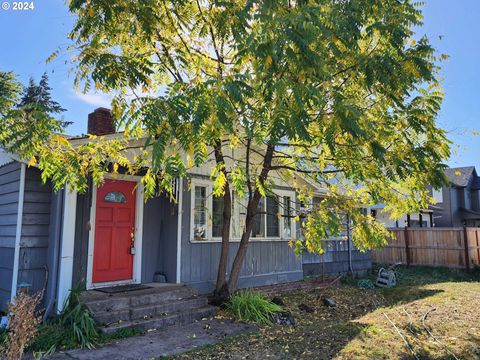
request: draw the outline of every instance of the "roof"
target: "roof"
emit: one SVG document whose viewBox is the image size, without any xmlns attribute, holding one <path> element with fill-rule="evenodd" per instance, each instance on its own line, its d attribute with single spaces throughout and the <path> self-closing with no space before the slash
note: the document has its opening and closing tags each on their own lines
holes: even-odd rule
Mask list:
<svg viewBox="0 0 480 360">
<path fill-rule="evenodd" d="M 454 186 L 461 187 L 465 187 L 468 185 L 471 178 L 475 171 L 475 166 L 468 166 L 466 167 L 449 168 L 445 169 L 445 174 L 450 182 Z"/>
<path fill-rule="evenodd" d="M 2 149 L 0 147 L 0 167 L 1 167 L 10 163 L 14 161 L 14 159 L 11 155 L 7 153 Z"/>
</svg>

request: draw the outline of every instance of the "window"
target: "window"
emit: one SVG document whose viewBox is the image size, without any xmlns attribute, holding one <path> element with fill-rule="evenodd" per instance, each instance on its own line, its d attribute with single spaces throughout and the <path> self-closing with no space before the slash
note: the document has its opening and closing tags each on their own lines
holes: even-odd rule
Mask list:
<svg viewBox="0 0 480 360">
<path fill-rule="evenodd" d="M 115 203 L 127 203 L 126 198 L 124 194 L 120 192 L 111 192 L 107 194 L 106 194 L 104 198 L 105 203 L 106 202 Z"/>
<path fill-rule="evenodd" d="M 266 206 L 266 214 L 267 222 L 266 220 L 267 228 L 267 237 L 280 237 L 279 206 L 278 201 L 278 197 L 267 197 Z"/>
<path fill-rule="evenodd" d="M 259 203 L 257 209 L 257 214 L 255 215 L 251 235 L 252 238 L 261 238 L 265 237 L 265 219 L 264 198 L 262 198 Z"/>
<path fill-rule="evenodd" d="M 220 237 L 222 236 L 223 224 L 223 217 L 224 201 L 223 197 L 213 197 L 212 200 L 212 236 L 215 237 Z"/>
<path fill-rule="evenodd" d="M 442 188 L 438 189 L 432 189 L 432 196 L 435 200 L 436 203 L 443 203 L 443 192 Z"/>
<path fill-rule="evenodd" d="M 223 225 L 223 214 L 224 204 L 223 197 L 216 197 L 212 195 L 213 186 L 210 181 L 198 179 L 192 179 L 192 216 L 191 225 L 193 229 L 192 236 L 192 240 L 197 241 L 220 241 L 222 235 Z M 254 218 L 254 222 L 251 235 L 251 238 L 258 239 L 281 239 L 290 240 L 294 234 L 293 227 L 293 218 L 292 213 L 293 205 L 293 191 L 289 191 L 279 190 L 277 195 L 261 199 L 258 206 L 258 211 Z M 238 196 L 235 192 L 232 192 L 232 213 L 230 234 L 233 240 L 239 240 L 243 233 L 245 226 L 247 207 L 247 196 L 243 197 Z"/>
<path fill-rule="evenodd" d="M 195 240 L 203 240 L 207 239 L 207 187 L 203 186 L 194 186 L 194 208 L 193 210 L 194 216 L 193 236 Z"/>
<path fill-rule="evenodd" d="M 291 198 L 288 196 L 283 196 L 283 231 L 282 238 L 286 239 L 290 239 L 292 237 L 291 230 L 292 213 L 291 204 Z"/>
</svg>

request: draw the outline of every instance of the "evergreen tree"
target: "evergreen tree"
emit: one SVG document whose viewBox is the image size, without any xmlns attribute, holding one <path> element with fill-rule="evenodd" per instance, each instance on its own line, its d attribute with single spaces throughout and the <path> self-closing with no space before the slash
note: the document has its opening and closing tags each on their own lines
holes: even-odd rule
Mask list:
<svg viewBox="0 0 480 360">
<path fill-rule="evenodd" d="M 66 111 L 60 104 L 52 99 L 51 94 L 51 88 L 48 82 L 48 75 L 44 72 L 38 85 L 37 85 L 32 77 L 29 79 L 29 85 L 25 88 L 21 99 L 19 105 L 28 114 L 37 111 L 41 111 L 48 115 L 52 116 L 58 114 L 60 114 Z M 72 123 L 72 122 L 61 120 L 61 124 L 64 129 Z"/>
</svg>

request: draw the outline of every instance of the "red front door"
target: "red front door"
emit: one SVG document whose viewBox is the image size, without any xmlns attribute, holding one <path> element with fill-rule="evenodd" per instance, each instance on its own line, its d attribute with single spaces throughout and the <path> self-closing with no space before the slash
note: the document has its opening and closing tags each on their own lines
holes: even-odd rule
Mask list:
<svg viewBox="0 0 480 360">
<path fill-rule="evenodd" d="M 133 256 L 131 253 L 131 249 L 135 225 L 135 204 L 136 200 L 135 189 L 136 183 L 131 181 L 111 180 L 107 179 L 103 185 L 97 189 L 94 241 L 93 268 L 92 283 L 126 280 L 132 279 L 133 271 Z"/>
</svg>

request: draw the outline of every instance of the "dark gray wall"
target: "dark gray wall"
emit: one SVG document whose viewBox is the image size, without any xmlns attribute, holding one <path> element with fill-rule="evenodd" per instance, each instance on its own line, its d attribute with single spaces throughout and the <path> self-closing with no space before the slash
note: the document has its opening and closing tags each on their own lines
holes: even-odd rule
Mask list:
<svg viewBox="0 0 480 360">
<path fill-rule="evenodd" d="M 436 204 L 434 210 L 434 221 L 436 227 L 452 227 L 463 226 L 463 222 L 460 215 L 458 208 L 464 203 L 464 189 L 455 187 L 447 187 L 445 185 L 442 189 L 443 198 L 443 202 Z"/>
<path fill-rule="evenodd" d="M 74 287 L 78 287 L 84 290 L 86 286 L 87 268 L 88 251 L 89 229 L 89 224 L 91 200 L 91 188 L 85 193 L 81 194 L 77 194 L 76 215 L 75 230 L 74 249 L 73 266 L 72 283 Z"/>
<path fill-rule="evenodd" d="M 10 299 L 13 270 L 13 265 L 18 204 L 20 179 L 20 165 L 17 161 L 0 167 L 0 310 L 3 310 Z"/>
<path fill-rule="evenodd" d="M 302 256 L 303 268 L 305 276 L 320 276 L 325 275 L 327 276 L 345 274 L 349 271 L 348 256 L 348 242 L 345 240 L 326 240 L 326 252 L 321 255 L 316 255 L 308 253 L 304 253 Z M 359 252 L 353 245 L 352 250 L 352 268 L 355 274 L 363 274 L 371 269 L 371 252 Z"/>
<path fill-rule="evenodd" d="M 34 292 L 41 290 L 46 286 L 50 269 L 48 265 L 49 252 L 50 229 L 52 198 L 52 189 L 50 184 L 43 184 L 41 178 L 41 174 L 39 170 L 35 168 L 27 168 L 26 172 L 22 230 L 20 247 L 18 283 L 24 282 L 31 285 L 31 291 Z"/>
<path fill-rule="evenodd" d="M 168 282 L 176 282 L 176 276 L 177 228 L 178 210 L 178 206 L 171 202 L 164 196 L 148 199 L 144 206 L 143 241 L 142 250 L 143 254 L 142 263 L 142 282 L 152 282 L 155 273 L 160 273 L 165 275 Z"/>
<path fill-rule="evenodd" d="M 288 241 L 258 241 L 250 241 L 239 280 L 239 287 L 251 287 L 299 280 L 303 278 L 301 258 L 295 255 L 293 249 L 288 246 Z M 195 287 L 202 293 L 210 292 L 214 289 L 220 254 L 220 242 L 190 242 L 190 212 L 191 198 L 190 191 L 185 183 L 183 195 L 182 233 L 181 272 L 181 281 Z M 239 242 L 232 242 L 230 246 L 228 270 L 231 267 Z"/>
</svg>

